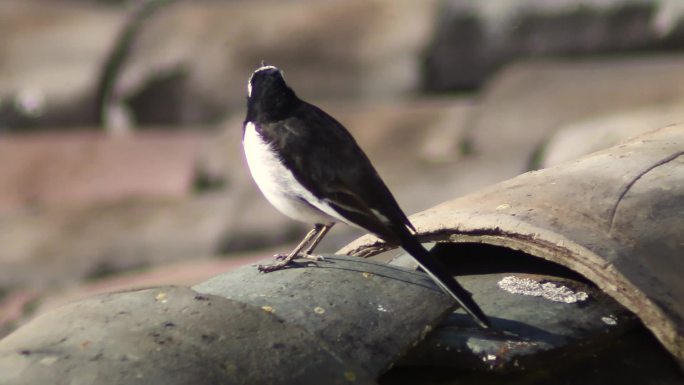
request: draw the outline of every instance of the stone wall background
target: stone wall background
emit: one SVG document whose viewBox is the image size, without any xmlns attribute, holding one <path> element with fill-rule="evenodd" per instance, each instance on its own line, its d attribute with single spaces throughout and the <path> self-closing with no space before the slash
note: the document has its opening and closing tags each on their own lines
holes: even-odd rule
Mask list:
<svg viewBox="0 0 684 385">
<path fill-rule="evenodd" d="M 280 66 L 298 94 L 328 110 L 351 130 L 408 214 L 536 168 L 567 161 L 648 130 L 681 121 L 684 116 L 683 4 L 678 0 L 491 1 L 465 0 L 320 0 L 314 1 L 178 0 L 172 1 L 2 0 L 0 10 L 0 335 L 6 334 L 28 315 L 86 294 L 123 287 L 156 284 L 192 284 L 232 266 L 290 248 L 307 228 L 280 215 L 259 194 L 246 171 L 240 146 L 246 79 L 262 60 Z M 331 252 L 362 233 L 339 225 L 320 248 Z"/>
</svg>

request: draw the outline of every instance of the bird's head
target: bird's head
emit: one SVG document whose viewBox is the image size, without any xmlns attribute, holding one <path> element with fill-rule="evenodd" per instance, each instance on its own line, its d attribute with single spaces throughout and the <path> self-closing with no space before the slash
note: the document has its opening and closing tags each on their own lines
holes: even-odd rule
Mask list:
<svg viewBox="0 0 684 385">
<path fill-rule="evenodd" d="M 298 100 L 293 90 L 286 84 L 281 70 L 274 66 L 268 65 L 263 65 L 253 72 L 248 81 L 247 88 L 247 98 L 248 114 L 254 114 L 261 118 L 277 118 L 287 112 Z"/>
<path fill-rule="evenodd" d="M 277 67 L 270 65 L 263 65 L 255 70 L 249 78 L 247 86 L 247 94 L 248 98 L 259 98 L 268 95 L 269 92 L 287 88 L 288 87 L 284 80 L 283 74 Z"/>
</svg>

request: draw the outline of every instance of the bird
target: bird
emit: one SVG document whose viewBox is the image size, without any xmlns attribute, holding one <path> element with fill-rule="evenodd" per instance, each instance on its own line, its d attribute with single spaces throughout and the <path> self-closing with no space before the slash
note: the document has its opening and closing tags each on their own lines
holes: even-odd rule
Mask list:
<svg viewBox="0 0 684 385">
<path fill-rule="evenodd" d="M 278 67 L 263 64 L 250 75 L 247 85 L 247 113 L 243 124 L 242 143 L 248 167 L 255 182 L 265 197 L 278 211 L 294 219 L 314 226 L 293 251 L 286 255 L 277 255 L 275 264 L 257 266 L 261 272 L 271 272 L 291 266 L 296 258 L 321 259 L 312 252 L 335 223 L 341 222 L 370 232 L 389 244 L 403 247 L 440 288 L 456 300 L 465 311 L 483 328 L 490 327 L 490 321 L 466 289 L 461 286 L 447 270 L 417 239 L 415 229 L 366 155 L 346 128 L 334 118 L 316 106 L 300 99 L 285 81 L 283 73 Z"/>
</svg>

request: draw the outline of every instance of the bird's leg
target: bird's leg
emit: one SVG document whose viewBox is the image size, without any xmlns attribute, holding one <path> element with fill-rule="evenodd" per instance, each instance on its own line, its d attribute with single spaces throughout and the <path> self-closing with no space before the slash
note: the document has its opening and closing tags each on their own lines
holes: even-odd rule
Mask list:
<svg viewBox="0 0 684 385">
<path fill-rule="evenodd" d="M 320 231 L 316 225 L 313 229 L 309 231 L 303 239 L 293 250 L 293 251 L 288 254 L 279 254 L 275 255 L 276 259 L 280 261 L 285 260 L 291 260 L 297 256 L 305 246 L 307 246 L 316 235 Z"/>
<path fill-rule="evenodd" d="M 257 267 L 260 272 L 269 272 L 279 270 L 285 267 L 291 263 L 293 259 L 297 258 L 300 254 L 301 250 L 303 249 L 313 241 L 311 240 L 317 240 L 316 244 L 321 241 L 318 236 L 321 232 L 325 233 L 330 226 L 326 226 L 317 224 L 305 237 L 297 246 L 294 250 L 287 255 L 277 255 L 276 258 L 279 261 L 270 265 L 258 265 Z M 306 249 L 309 251 L 310 247 Z"/>
<path fill-rule="evenodd" d="M 311 259 L 316 260 L 322 260 L 323 257 L 312 254 L 314 250 L 334 224 L 335 223 L 331 223 L 326 225 L 315 225 L 322 227 L 318 233 L 311 241 L 306 249 L 302 253 L 302 257 Z"/>
</svg>

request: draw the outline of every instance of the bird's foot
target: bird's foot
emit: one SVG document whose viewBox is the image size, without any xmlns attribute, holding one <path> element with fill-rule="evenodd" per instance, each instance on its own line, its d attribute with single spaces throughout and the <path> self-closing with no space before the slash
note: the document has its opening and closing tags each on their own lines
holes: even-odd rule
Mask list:
<svg viewBox="0 0 684 385">
<path fill-rule="evenodd" d="M 301 253 L 296 257 L 306 259 L 313 261 L 322 261 L 326 259 L 323 256 L 319 255 Z"/>
<path fill-rule="evenodd" d="M 257 268 L 259 272 L 261 272 L 266 273 L 284 269 L 288 267 L 291 264 L 292 260 L 288 261 L 282 260 L 275 263 L 266 265 L 257 265 Z"/>
<path fill-rule="evenodd" d="M 299 258 L 306 259 L 310 261 L 320 261 L 325 260 L 323 256 L 308 254 L 300 253 L 295 256 L 280 254 L 275 255 L 276 263 L 271 264 L 267 265 L 257 265 L 257 269 L 261 272 L 265 273 L 284 269 L 297 263 L 293 261 L 295 258 Z"/>
<path fill-rule="evenodd" d="M 314 261 L 321 261 L 325 260 L 325 257 L 318 255 L 302 253 L 298 253 L 295 258 L 291 258 L 290 260 L 292 260 L 296 258 L 308 259 Z M 286 260 L 290 257 L 289 256 L 285 254 L 277 254 L 275 255 L 274 256 L 276 261 L 282 261 Z"/>
</svg>

